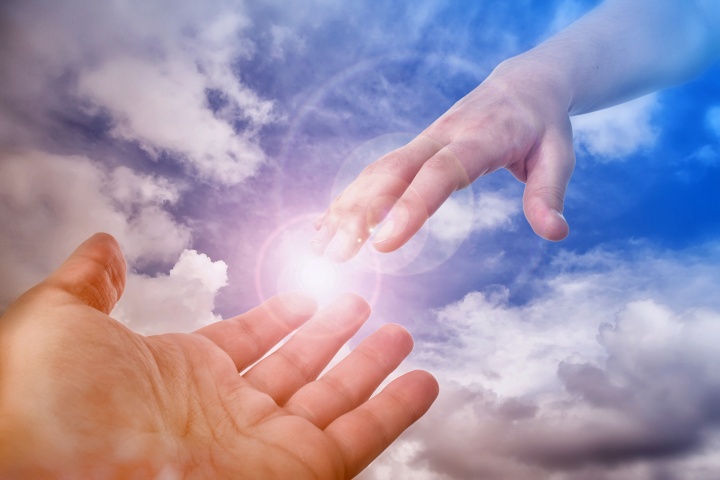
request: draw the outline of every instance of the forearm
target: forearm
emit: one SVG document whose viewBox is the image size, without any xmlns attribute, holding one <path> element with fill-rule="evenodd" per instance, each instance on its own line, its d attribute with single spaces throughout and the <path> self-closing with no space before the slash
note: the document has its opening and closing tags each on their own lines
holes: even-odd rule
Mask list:
<svg viewBox="0 0 720 480">
<path fill-rule="evenodd" d="M 590 13 L 542 44 L 501 64 L 493 75 L 547 90 L 566 106 L 569 114 L 580 114 L 607 107 L 656 90 L 686 81 L 703 71 L 720 55 L 720 8 L 710 0 L 609 0 Z"/>
</svg>

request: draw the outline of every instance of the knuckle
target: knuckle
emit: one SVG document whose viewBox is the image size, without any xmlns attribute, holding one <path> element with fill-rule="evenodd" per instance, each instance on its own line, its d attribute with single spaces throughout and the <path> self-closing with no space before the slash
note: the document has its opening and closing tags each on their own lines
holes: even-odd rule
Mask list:
<svg viewBox="0 0 720 480">
<path fill-rule="evenodd" d="M 366 206 L 357 202 L 352 202 L 342 203 L 342 202 L 337 205 L 336 211 L 336 215 L 341 218 L 352 217 L 358 217 L 363 216 L 367 209 Z"/>
<path fill-rule="evenodd" d="M 376 165 L 373 170 L 376 173 L 399 176 L 408 168 L 408 160 L 401 148 L 387 154 L 377 161 L 375 161 Z"/>
<path fill-rule="evenodd" d="M 452 111 L 452 110 L 445 113 L 432 124 L 430 128 L 431 132 L 435 135 L 440 135 L 438 136 L 445 137 L 450 132 L 454 131 L 456 126 L 462 122 L 457 119 L 463 114 L 458 114 L 457 111 Z"/>
<path fill-rule="evenodd" d="M 560 187 L 547 185 L 535 187 L 529 192 L 530 199 L 534 198 L 541 202 L 556 206 L 558 205 L 562 205 L 564 201 L 565 189 Z"/>
<path fill-rule="evenodd" d="M 380 160 L 376 160 L 364 167 L 360 174 L 359 173 L 358 178 L 360 178 L 372 175 L 376 170 L 380 164 Z"/>
<path fill-rule="evenodd" d="M 438 154 L 429 159 L 423 166 L 426 170 L 441 174 L 454 174 L 459 166 L 459 162 L 449 155 L 444 155 Z"/>
<path fill-rule="evenodd" d="M 435 176 L 440 176 L 452 179 L 456 189 L 463 188 L 469 184 L 469 177 L 465 169 L 458 158 L 453 154 L 444 150 L 432 157 L 423 165 L 423 169 Z"/>
<path fill-rule="evenodd" d="M 290 377 L 294 378 L 297 383 L 304 384 L 315 379 L 315 372 L 306 358 L 290 350 L 281 348 L 276 353 L 284 366 L 284 371 L 288 373 Z"/>
<path fill-rule="evenodd" d="M 360 403 L 360 400 L 357 394 L 350 389 L 345 383 L 335 377 L 329 376 L 324 376 L 318 381 L 329 391 L 329 395 L 339 398 L 341 402 L 347 405 L 356 405 Z"/>
</svg>

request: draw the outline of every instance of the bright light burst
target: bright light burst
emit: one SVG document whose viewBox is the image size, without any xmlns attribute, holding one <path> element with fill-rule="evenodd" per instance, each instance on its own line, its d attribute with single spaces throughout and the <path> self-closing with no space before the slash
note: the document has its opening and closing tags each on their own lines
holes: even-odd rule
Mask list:
<svg viewBox="0 0 720 480">
<path fill-rule="evenodd" d="M 373 304 L 379 295 L 382 276 L 377 269 L 367 267 L 370 260 L 357 258 L 342 264 L 334 263 L 322 256 L 317 255 L 310 251 L 310 239 L 314 232 L 312 225 L 313 215 L 304 215 L 293 219 L 278 227 L 266 240 L 258 255 L 255 274 L 256 289 L 260 302 L 277 293 L 290 292 L 301 292 L 313 297 L 322 305 L 328 303 L 341 294 L 347 292 L 357 293 Z"/>
<path fill-rule="evenodd" d="M 336 291 L 340 280 L 339 275 L 339 266 L 322 257 L 316 257 L 308 256 L 300 258 L 289 267 L 292 271 L 292 275 L 298 291 L 304 292 L 316 297 L 321 298 L 337 293 Z"/>
</svg>

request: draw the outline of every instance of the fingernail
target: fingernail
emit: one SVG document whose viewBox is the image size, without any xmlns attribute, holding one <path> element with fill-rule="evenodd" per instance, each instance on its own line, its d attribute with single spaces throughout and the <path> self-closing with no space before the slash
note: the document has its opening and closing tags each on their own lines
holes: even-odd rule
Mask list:
<svg viewBox="0 0 720 480">
<path fill-rule="evenodd" d="M 352 240 L 346 231 L 338 231 L 327 246 L 326 253 L 327 257 L 332 261 L 337 262 L 341 262 L 345 260 L 347 256 L 347 252 L 351 249 L 350 245 Z"/>
<path fill-rule="evenodd" d="M 391 239 L 397 236 L 396 229 L 396 222 L 393 220 L 388 220 L 383 223 L 381 228 L 375 236 L 373 242 L 374 243 L 381 243 Z"/>
<path fill-rule="evenodd" d="M 552 212 L 556 217 L 560 219 L 563 223 L 567 225 L 568 223 L 562 212 L 556 210 Z"/>
</svg>

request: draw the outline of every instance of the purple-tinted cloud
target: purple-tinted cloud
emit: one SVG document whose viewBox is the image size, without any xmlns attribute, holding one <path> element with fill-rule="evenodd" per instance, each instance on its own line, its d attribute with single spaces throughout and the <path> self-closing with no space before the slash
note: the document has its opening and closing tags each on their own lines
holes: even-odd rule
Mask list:
<svg viewBox="0 0 720 480">
<path fill-rule="evenodd" d="M 202 2 L 62 2 L 48 5 L 32 0 L 0 5 L 0 309 L 53 268 L 76 244 L 95 231 L 106 230 L 119 238 L 131 266 L 126 296 L 113 314 L 139 332 L 187 330 L 258 303 L 255 272 L 265 267 L 260 253 L 281 226 L 324 208 L 340 186 L 377 156 L 411 138 L 478 83 L 500 62 L 563 27 L 598 2 L 570 1 L 524 3 L 493 1 L 450 3 L 442 1 L 355 3 L 321 0 L 291 4 L 277 0 Z M 560 246 L 539 241 L 523 222 L 520 205 L 521 185 L 505 173 L 495 173 L 454 197 L 428 225 L 419 249 L 376 259 L 384 264 L 371 327 L 387 320 L 406 324 L 416 337 L 416 350 L 406 368 L 424 366 L 440 377 L 444 392 L 429 414 L 362 475 L 365 479 L 632 479 L 715 478 L 720 473 L 717 358 L 713 342 L 719 321 L 717 230 L 710 229 L 718 176 L 715 93 L 718 82 L 709 79 L 697 87 L 647 97 L 628 105 L 575 120 L 579 161 L 567 207 L 574 233 Z M 698 191 L 695 203 L 658 180 L 682 161 L 684 181 Z M 639 238 L 644 224 L 669 225 L 667 233 L 648 239 Z M 675 251 L 676 242 L 697 242 L 702 246 Z M 281 263 L 267 268 L 279 276 L 288 265 Z M 267 277 L 268 294 L 281 282 Z"/>
</svg>

